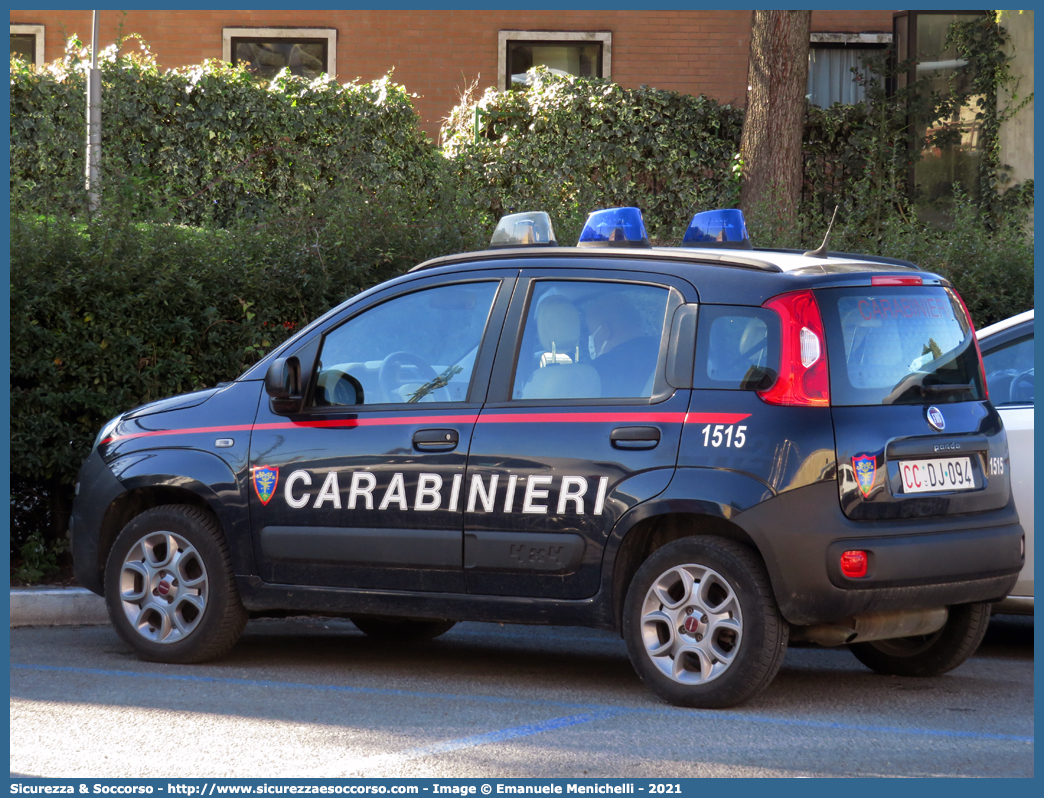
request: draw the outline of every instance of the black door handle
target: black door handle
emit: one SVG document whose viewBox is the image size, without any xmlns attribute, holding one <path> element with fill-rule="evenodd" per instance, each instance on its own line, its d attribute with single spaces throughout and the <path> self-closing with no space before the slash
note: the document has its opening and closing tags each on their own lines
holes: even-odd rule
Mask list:
<svg viewBox="0 0 1044 798">
<path fill-rule="evenodd" d="M 620 427 L 613 430 L 610 436 L 611 443 L 615 447 L 621 449 L 649 449 L 654 448 L 658 445 L 661 436 L 659 428 L 653 427 L 636 426 L 638 427 Z"/>
<path fill-rule="evenodd" d="M 426 429 L 415 432 L 412 439 L 414 448 L 424 451 L 449 451 L 455 449 L 459 442 L 458 432 L 454 429 Z"/>
</svg>

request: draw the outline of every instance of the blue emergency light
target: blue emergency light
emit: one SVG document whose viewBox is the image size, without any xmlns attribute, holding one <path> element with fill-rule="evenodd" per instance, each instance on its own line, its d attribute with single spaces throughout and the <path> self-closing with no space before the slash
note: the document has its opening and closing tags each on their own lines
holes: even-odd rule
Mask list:
<svg viewBox="0 0 1044 798">
<path fill-rule="evenodd" d="M 597 210 L 590 214 L 578 240 L 578 247 L 635 247 L 647 248 L 651 247 L 644 225 L 640 209 L 632 207 Z"/>
<path fill-rule="evenodd" d="M 683 239 L 683 246 L 718 248 L 752 249 L 746 228 L 743 213 L 738 209 L 720 209 L 698 213 L 693 217 Z"/>
<path fill-rule="evenodd" d="M 545 212 L 525 212 L 505 216 L 501 218 L 493 234 L 488 249 L 496 249 L 513 247 L 558 246 L 549 215 Z"/>
</svg>

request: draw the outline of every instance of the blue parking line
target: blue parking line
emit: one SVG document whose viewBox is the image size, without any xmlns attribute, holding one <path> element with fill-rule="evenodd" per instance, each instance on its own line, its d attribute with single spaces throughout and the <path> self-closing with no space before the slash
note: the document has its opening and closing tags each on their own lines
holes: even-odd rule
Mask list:
<svg viewBox="0 0 1044 798">
<path fill-rule="evenodd" d="M 260 687 L 268 689 L 296 689 L 362 695 L 417 698 L 494 704 L 535 706 L 580 710 L 594 713 L 609 712 L 620 715 L 634 714 L 718 721 L 737 721 L 770 725 L 878 734 L 897 734 L 917 736 L 1034 743 L 1034 736 L 936 729 L 895 727 L 782 718 L 716 711 L 666 708 L 656 709 L 562 702 L 543 699 L 528 699 L 478 695 L 442 693 L 266 680 L 257 680 L 223 677 L 85 668 L 78 667 L 10 663 L 11 670 L 71 673 L 88 675 L 154 679 L 235 686 Z"/>
</svg>

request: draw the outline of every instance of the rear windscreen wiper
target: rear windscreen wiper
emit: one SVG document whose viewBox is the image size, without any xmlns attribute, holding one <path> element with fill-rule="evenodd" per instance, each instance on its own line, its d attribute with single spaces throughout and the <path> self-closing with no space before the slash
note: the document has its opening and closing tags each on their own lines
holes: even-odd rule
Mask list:
<svg viewBox="0 0 1044 798">
<path fill-rule="evenodd" d="M 974 393 L 974 387 L 970 384 L 933 384 L 927 385 L 921 384 L 917 386 L 922 395 L 928 395 L 950 393 Z"/>
<path fill-rule="evenodd" d="M 955 393 L 976 393 L 972 384 L 946 383 L 923 384 L 923 379 L 929 375 L 922 373 L 909 374 L 896 385 L 884 400 L 882 404 L 890 404 L 916 402 L 918 398 Z"/>
</svg>

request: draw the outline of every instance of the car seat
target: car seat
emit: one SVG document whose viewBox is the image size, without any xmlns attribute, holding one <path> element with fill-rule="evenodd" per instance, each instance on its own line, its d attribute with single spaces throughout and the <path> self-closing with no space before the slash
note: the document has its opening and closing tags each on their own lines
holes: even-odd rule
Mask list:
<svg viewBox="0 0 1044 798">
<path fill-rule="evenodd" d="M 599 398 L 601 394 L 601 383 L 598 373 L 590 364 L 578 362 L 581 327 L 580 314 L 571 301 L 561 295 L 553 295 L 544 298 L 537 307 L 536 316 L 538 337 L 544 353 L 541 357 L 540 364 L 522 390 L 520 398 L 527 399 Z"/>
</svg>

